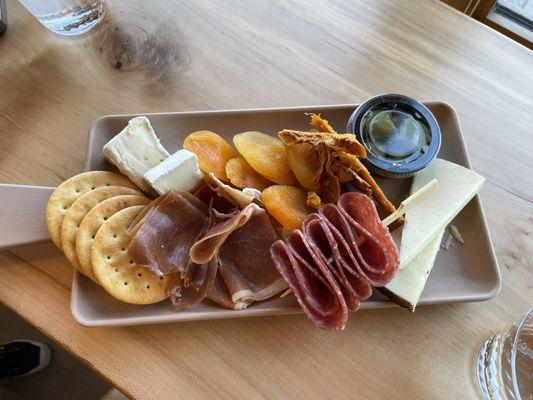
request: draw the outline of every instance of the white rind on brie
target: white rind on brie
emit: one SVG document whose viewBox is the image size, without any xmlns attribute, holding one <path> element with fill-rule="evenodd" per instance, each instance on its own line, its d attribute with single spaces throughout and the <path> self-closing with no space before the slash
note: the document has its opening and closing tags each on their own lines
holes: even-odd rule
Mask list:
<svg viewBox="0 0 533 400">
<path fill-rule="evenodd" d="M 201 171 L 198 165 L 198 159 L 195 154 L 187 150 L 182 149 L 171 155 L 158 165 L 147 171 L 144 175 L 144 179 L 162 196 L 172 190 L 188 192 L 197 187 L 202 180 L 204 175 Z"/>
<path fill-rule="evenodd" d="M 400 269 L 404 268 L 431 242 L 435 239 L 465 206 L 480 190 L 484 182 L 484 178 L 472 170 L 442 159 L 435 159 L 431 165 L 417 173 L 414 177 L 411 189 L 412 194 L 430 181 L 436 178 L 439 182 L 439 187 L 420 200 L 418 204 L 406 213 L 401 239 L 400 252 Z"/>
<path fill-rule="evenodd" d="M 155 193 L 148 183 L 143 178 L 144 174 L 150 169 L 159 164 L 167 158 L 169 154 L 161 144 L 159 139 L 156 135 L 148 119 L 144 115 L 130 120 L 125 128 L 105 145 L 103 151 L 105 158 L 114 165 L 125 175 L 144 191 L 149 194 Z"/>
</svg>

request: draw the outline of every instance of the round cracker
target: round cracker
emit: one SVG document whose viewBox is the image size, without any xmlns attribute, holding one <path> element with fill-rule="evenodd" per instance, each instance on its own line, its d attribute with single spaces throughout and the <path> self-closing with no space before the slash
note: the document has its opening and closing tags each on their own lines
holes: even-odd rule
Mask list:
<svg viewBox="0 0 533 400">
<path fill-rule="evenodd" d="M 78 228 L 82 220 L 89 211 L 95 206 L 101 202 L 109 198 L 120 195 L 133 195 L 144 196 L 141 192 L 137 190 L 123 186 L 103 186 L 90 191 L 84 194 L 75 201 L 67 211 L 62 223 L 61 230 L 61 243 L 63 252 L 72 265 L 82 272 L 78 260 L 76 252 L 76 236 Z"/>
<path fill-rule="evenodd" d="M 78 229 L 76 237 L 76 245 L 75 245 L 80 271 L 92 279 L 97 281 L 94 275 L 91 260 L 91 247 L 98 231 L 103 224 L 112 216 L 116 213 L 126 208 L 133 206 L 145 205 L 150 202 L 145 196 L 139 195 L 119 195 L 105 200 L 94 207 L 88 212 L 82 220 Z"/>
<path fill-rule="evenodd" d="M 73 176 L 58 186 L 52 194 L 47 204 L 46 211 L 46 222 L 49 233 L 52 240 L 57 247 L 61 249 L 61 226 L 65 215 L 72 204 L 80 197 L 87 192 L 103 186 L 124 186 L 137 189 L 136 185 L 123 175 L 107 171 L 90 171 Z"/>
<path fill-rule="evenodd" d="M 122 210 L 116 213 L 103 224 L 96 235 L 92 247 L 92 264 L 95 275 L 103 288 L 115 298 L 130 304 L 151 304 L 159 302 L 167 298 L 167 287 L 173 275 L 159 276 L 146 268 L 135 264 L 131 259 L 128 253 L 128 249 L 131 239 L 127 232 L 128 228 L 138 214 L 144 208 L 140 206 L 134 206 Z"/>
</svg>

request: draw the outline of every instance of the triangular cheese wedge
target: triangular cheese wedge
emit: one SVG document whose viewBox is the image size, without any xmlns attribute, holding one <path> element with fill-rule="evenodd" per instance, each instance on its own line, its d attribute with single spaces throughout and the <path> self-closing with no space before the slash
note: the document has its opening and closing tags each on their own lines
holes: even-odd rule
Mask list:
<svg viewBox="0 0 533 400">
<path fill-rule="evenodd" d="M 436 178 L 439 182 L 439 187 L 427 195 L 414 207 L 406 213 L 402 234 L 400 248 L 400 269 L 405 268 L 428 244 L 434 240 L 465 206 L 480 190 L 485 179 L 472 170 L 442 159 L 435 159 L 430 166 L 420 171 L 414 176 L 411 188 L 411 193 L 415 192 L 430 181 Z"/>
<path fill-rule="evenodd" d="M 436 258 L 444 232 L 443 228 L 435 238 L 430 241 L 415 258 L 402 269 L 397 272 L 395 276 L 381 291 L 400 305 L 414 311 L 419 300 Z"/>
</svg>

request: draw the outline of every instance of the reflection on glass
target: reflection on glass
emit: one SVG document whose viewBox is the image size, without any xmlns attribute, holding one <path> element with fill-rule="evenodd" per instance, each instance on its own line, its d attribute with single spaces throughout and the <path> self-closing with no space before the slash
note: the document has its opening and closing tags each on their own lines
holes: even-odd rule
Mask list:
<svg viewBox="0 0 533 400">
<path fill-rule="evenodd" d="M 84 33 L 101 21 L 105 13 L 105 7 L 104 0 L 20 0 L 23 5 L 45 26 L 52 31 L 58 34 L 68 36 L 72 36 Z"/>
</svg>

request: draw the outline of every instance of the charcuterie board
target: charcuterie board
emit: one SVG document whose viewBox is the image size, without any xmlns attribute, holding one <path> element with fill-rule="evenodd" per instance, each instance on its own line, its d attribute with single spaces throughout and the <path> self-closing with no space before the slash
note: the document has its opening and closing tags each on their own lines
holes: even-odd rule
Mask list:
<svg viewBox="0 0 533 400">
<path fill-rule="evenodd" d="M 485 300 L 495 296 L 500 289 L 500 275 L 479 196 L 475 196 L 452 222 L 461 230 L 465 240 L 464 244 L 439 252 L 431 275 L 418 304 L 423 305 L 456 302 Z M 301 309 L 293 296 L 275 297 L 251 305 L 243 310 L 227 310 L 205 301 L 188 310 L 176 311 L 168 301 L 141 307 L 121 302 L 108 295 L 88 278 L 76 272 L 74 278 L 72 297 L 72 313 L 78 322 L 87 326 L 120 326 L 195 320 L 298 313 Z M 244 110 L 165 113 L 147 115 L 165 148 L 174 151 L 179 148 L 188 134 L 199 129 L 212 130 L 229 140 L 237 133 L 247 131 L 259 131 L 272 135 L 287 127 L 304 130 L 309 123 L 305 113 L 314 113 L 326 115 L 331 124 L 343 130 L 356 105 L 334 105 L 329 106 Z M 442 102 L 426 102 L 425 104 L 435 116 L 440 126 L 442 137 L 439 158 L 467 167 L 470 165 L 457 116 L 452 107 Z M 95 122 L 90 130 L 86 165 L 86 170 L 116 170 L 104 158 L 102 149 L 135 115 L 104 116 Z M 379 184 L 390 199 L 397 204 L 408 194 L 412 178 L 400 179 L 378 179 Z M 397 306 L 384 296 L 375 291 L 371 298 L 361 303 L 361 308 L 377 308 Z"/>
</svg>

